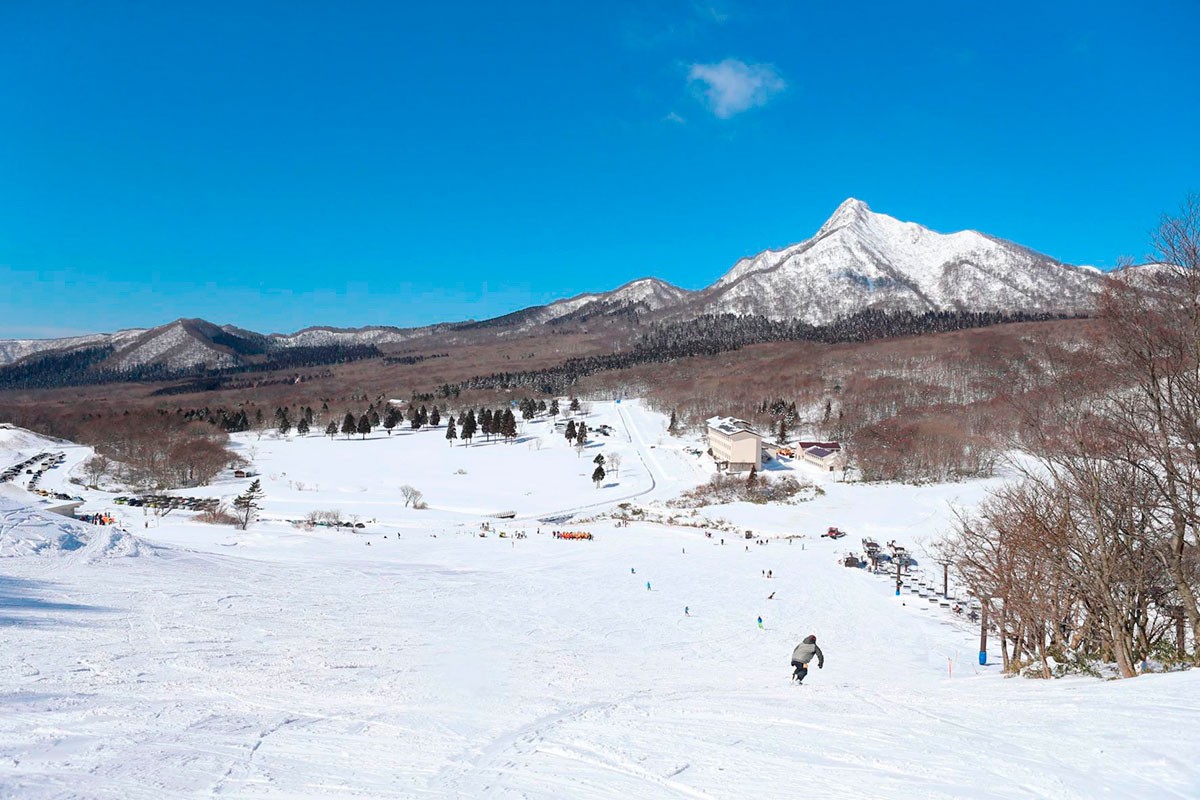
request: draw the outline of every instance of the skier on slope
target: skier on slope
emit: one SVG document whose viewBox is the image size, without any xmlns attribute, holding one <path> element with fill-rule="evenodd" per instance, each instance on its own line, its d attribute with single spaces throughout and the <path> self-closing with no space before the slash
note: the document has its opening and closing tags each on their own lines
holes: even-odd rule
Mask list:
<svg viewBox="0 0 1200 800">
<path fill-rule="evenodd" d="M 791 663 L 794 668 L 793 679 L 801 684 L 808 673 L 808 664 L 814 656 L 818 659 L 818 668 L 823 669 L 824 656 L 821 650 L 817 644 L 815 635 L 808 635 L 794 650 L 792 656 Z"/>
</svg>

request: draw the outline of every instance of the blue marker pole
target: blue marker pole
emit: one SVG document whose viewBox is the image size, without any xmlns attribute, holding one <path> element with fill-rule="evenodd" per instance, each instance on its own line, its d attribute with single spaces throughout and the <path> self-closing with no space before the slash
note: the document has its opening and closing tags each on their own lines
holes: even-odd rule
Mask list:
<svg viewBox="0 0 1200 800">
<path fill-rule="evenodd" d="M 986 667 L 987 661 L 987 623 L 988 599 L 984 598 L 981 604 L 981 610 L 980 619 L 981 623 L 980 636 L 980 641 L 979 664 Z"/>
</svg>

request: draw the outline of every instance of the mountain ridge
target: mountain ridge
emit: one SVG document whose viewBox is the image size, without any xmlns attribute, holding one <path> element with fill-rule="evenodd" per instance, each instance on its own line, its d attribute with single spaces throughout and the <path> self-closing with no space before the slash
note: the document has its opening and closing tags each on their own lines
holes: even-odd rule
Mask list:
<svg viewBox="0 0 1200 800">
<path fill-rule="evenodd" d="M 193 368 L 222 369 L 243 366 L 255 357 L 285 349 L 398 346 L 434 334 L 455 342 L 485 331 L 494 336 L 524 335 L 546 324 L 559 329 L 685 321 L 704 315 L 756 315 L 772 320 L 824 325 L 866 310 L 917 313 L 944 311 L 960 312 L 1087 313 L 1104 274 L 1093 268 L 1066 264 L 1019 244 L 972 230 L 944 234 L 873 211 L 864 201 L 848 197 L 810 238 L 779 249 L 769 249 L 737 260 L 727 272 L 703 290 L 687 290 L 651 276 L 635 279 L 607 292 L 588 292 L 481 321 L 469 320 L 406 328 L 382 325 L 347 328 L 314 325 L 291 333 L 263 333 L 184 317 L 158 327 L 46 340 L 0 340 L 0 367 L 51 353 L 64 353 L 96 347 L 113 347 L 107 364 L 118 371 L 158 364 L 169 370 Z"/>
</svg>

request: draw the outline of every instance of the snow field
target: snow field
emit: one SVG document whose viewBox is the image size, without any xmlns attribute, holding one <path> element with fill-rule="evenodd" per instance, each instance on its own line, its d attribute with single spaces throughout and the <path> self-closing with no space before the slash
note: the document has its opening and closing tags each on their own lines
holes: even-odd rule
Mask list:
<svg viewBox="0 0 1200 800">
<path fill-rule="evenodd" d="M 265 480 L 269 514 L 281 518 L 319 507 L 373 515 L 380 521 L 360 531 L 301 531 L 281 521 L 262 522 L 245 532 L 192 522 L 184 512 L 158 517 L 115 506 L 142 541 L 135 559 L 103 547 L 105 530 L 80 525 L 75 537 L 99 542 L 104 558 L 80 558 L 77 550 L 45 546 L 0 559 L 0 798 L 351 797 L 705 798 L 878 797 L 993 798 L 1196 797 L 1200 792 L 1197 674 L 1149 675 L 1127 682 L 1005 680 L 976 664 L 977 629 L 920 601 L 894 597 L 891 582 L 835 563 L 864 536 L 916 545 L 945 528 L 951 502 L 976 503 L 987 484 L 920 487 L 842 485 L 814 471 L 827 493 L 808 503 L 780 506 L 727 505 L 699 510 L 759 533 L 809 537 L 758 545 L 721 532 L 653 524 L 560 524 L 593 531 L 595 541 L 556 541 L 536 516 L 637 494 L 635 502 L 653 504 L 704 478 L 704 469 L 665 430 L 661 416 L 630 402 L 593 405 L 594 417 L 617 430 L 603 446 L 624 453 L 620 485 L 596 490 L 566 441 L 462 448 L 469 488 L 434 451 L 449 448 L 436 430 L 375 441 L 247 440 Z M 52 541 L 57 529 L 44 515 L 8 508 L 0 545 L 16 536 Z M 789 683 L 791 649 L 814 632 L 828 659 L 801 687 Z M 529 539 L 479 538 L 479 509 L 498 505 L 525 518 L 491 524 Z M 432 509 L 404 509 L 395 488 L 406 482 L 424 490 Z M 831 523 L 851 532 L 840 543 L 816 538 Z M 249 482 L 229 479 L 210 490 L 230 498 Z M 96 510 L 109 501 L 90 492 Z"/>
</svg>

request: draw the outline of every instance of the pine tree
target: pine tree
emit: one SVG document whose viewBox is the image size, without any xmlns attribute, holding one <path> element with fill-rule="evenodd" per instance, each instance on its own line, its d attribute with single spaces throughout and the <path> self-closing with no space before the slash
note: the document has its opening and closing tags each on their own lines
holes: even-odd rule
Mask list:
<svg viewBox="0 0 1200 800">
<path fill-rule="evenodd" d="M 547 403 L 544 399 L 540 399 L 537 404 L 537 411 L 540 413 L 545 413 L 548 409 Z"/>
<path fill-rule="evenodd" d="M 421 426 L 427 425 L 429 421 L 429 415 L 426 408 L 423 404 L 418 411 L 418 420 Z"/>
<path fill-rule="evenodd" d="M 423 423 L 421 414 L 419 412 L 413 416 L 410 423 L 412 430 L 417 431 L 422 427 Z"/>
<path fill-rule="evenodd" d="M 306 406 L 304 410 L 304 418 L 307 424 L 311 426 L 314 421 L 315 415 L 314 411 L 311 406 Z"/>
<path fill-rule="evenodd" d="M 490 436 L 494 431 L 494 424 L 495 420 L 493 412 L 489 409 L 484 409 L 481 413 L 479 419 L 479 427 L 481 432 L 490 440 Z"/>
<path fill-rule="evenodd" d="M 351 412 L 347 411 L 341 426 L 341 432 L 347 436 L 347 439 L 356 432 L 357 428 L 355 418 Z"/>
<path fill-rule="evenodd" d="M 453 441 L 457 438 L 455 418 L 451 415 L 448 420 L 447 429 L 445 437 L 451 446 L 453 446 Z"/>
<path fill-rule="evenodd" d="M 356 431 L 362 435 L 362 439 L 365 440 L 365 436 L 371 432 L 372 428 L 369 416 L 365 413 L 359 418 L 356 428 Z"/>
<path fill-rule="evenodd" d="M 577 397 L 572 396 L 570 400 L 569 410 L 573 412 L 578 412 L 580 409 L 580 405 L 579 401 Z"/>
<path fill-rule="evenodd" d="M 332 440 L 335 437 L 338 431 L 338 426 L 336 421 L 331 420 L 326 427 L 325 432 Z"/>
<path fill-rule="evenodd" d="M 242 530 L 246 530 L 249 524 L 255 520 L 264 494 L 259 480 L 255 479 L 246 491 L 235 498 L 233 504 L 239 521 L 239 525 Z"/>
<path fill-rule="evenodd" d="M 460 433 L 461 438 L 467 443 L 471 442 L 478 428 L 476 417 L 473 409 L 469 409 L 465 418 L 462 422 L 462 429 Z"/>
<path fill-rule="evenodd" d="M 573 442 L 577 434 L 575 422 L 573 419 L 569 419 L 565 431 L 565 437 L 569 442 Z"/>
<path fill-rule="evenodd" d="M 310 429 L 308 420 L 305 416 L 301 416 L 296 426 L 296 432 L 301 436 L 307 436 Z"/>
<path fill-rule="evenodd" d="M 373 407 L 369 412 L 367 416 L 372 428 L 379 426 L 381 421 L 380 416 L 376 410 Z"/>
<path fill-rule="evenodd" d="M 505 439 L 515 439 L 517 436 L 517 426 L 515 416 L 510 408 L 505 411 L 503 416 L 501 432 Z"/>
<path fill-rule="evenodd" d="M 592 461 L 599 466 L 604 466 L 605 462 L 605 458 L 603 454 L 598 454 Z"/>
<path fill-rule="evenodd" d="M 679 431 L 678 428 L 678 422 L 676 412 L 673 408 L 668 427 L 668 432 L 673 435 L 677 435 Z"/>
<path fill-rule="evenodd" d="M 557 397 L 552 399 L 549 408 L 549 415 L 552 417 L 557 417 L 560 412 L 559 403 Z"/>
<path fill-rule="evenodd" d="M 604 479 L 606 474 L 603 466 L 597 466 L 592 475 L 592 479 L 598 489 L 601 483 Z"/>
<path fill-rule="evenodd" d="M 282 435 L 286 435 L 290 432 L 292 425 L 286 409 L 282 408 L 277 410 L 276 418 L 277 430 Z"/>
<path fill-rule="evenodd" d="M 429 422 L 431 426 L 435 427 L 440 424 L 441 419 L 441 415 L 438 408 L 435 404 L 431 409 L 429 417 Z"/>
<path fill-rule="evenodd" d="M 789 432 L 786 417 L 781 416 L 778 425 L 778 441 L 782 444 L 786 444 L 786 438 Z"/>
<path fill-rule="evenodd" d="M 390 436 L 393 430 L 399 422 L 401 418 L 400 413 L 396 407 L 389 404 L 385 412 L 382 424 L 385 428 Z"/>
<path fill-rule="evenodd" d="M 583 450 L 586 447 L 588 430 L 586 424 L 581 421 L 577 428 L 577 432 L 575 445 L 577 450 L 577 453 L 581 455 Z"/>
</svg>

